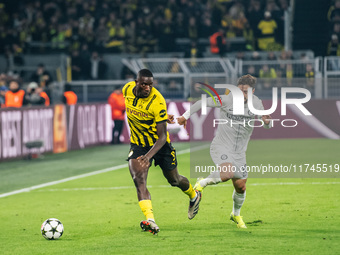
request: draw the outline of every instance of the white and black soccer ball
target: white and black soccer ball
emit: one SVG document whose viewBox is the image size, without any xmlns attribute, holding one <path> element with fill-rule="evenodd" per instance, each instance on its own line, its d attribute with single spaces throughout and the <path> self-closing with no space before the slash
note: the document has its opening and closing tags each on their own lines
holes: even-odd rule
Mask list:
<svg viewBox="0 0 340 255">
<path fill-rule="evenodd" d="M 64 229 L 63 225 L 58 219 L 54 218 L 50 218 L 46 220 L 45 220 L 41 226 L 41 232 L 43 237 L 49 240 L 54 240 L 59 239 L 62 235 L 64 231 Z"/>
</svg>

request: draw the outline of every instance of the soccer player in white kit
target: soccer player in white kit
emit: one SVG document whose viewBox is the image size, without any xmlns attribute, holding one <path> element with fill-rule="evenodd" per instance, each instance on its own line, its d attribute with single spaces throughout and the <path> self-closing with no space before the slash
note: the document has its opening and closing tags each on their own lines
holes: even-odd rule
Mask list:
<svg viewBox="0 0 340 255">
<path fill-rule="evenodd" d="M 231 93 L 220 96 L 223 105 L 215 104 L 212 98 L 207 98 L 207 107 L 220 107 L 220 119 L 227 120 L 227 124 L 218 125 L 216 135 L 211 143 L 210 152 L 211 157 L 214 163 L 220 167 L 221 171 L 214 171 L 206 178 L 199 178 L 194 187 L 194 189 L 202 192 L 207 185 L 212 185 L 227 181 L 231 179 L 233 183 L 234 189 L 232 197 L 233 199 L 233 210 L 229 218 L 236 223 L 238 228 L 247 228 L 240 214 L 240 211 L 246 196 L 246 184 L 248 173 L 246 170 L 246 154 L 245 154 L 250 137 L 253 131 L 254 121 L 249 125 L 249 120 L 254 120 L 256 116 L 249 111 L 248 106 L 248 88 L 251 87 L 254 94 L 255 88 L 256 78 L 248 74 L 239 78 L 237 86 L 243 93 L 244 97 L 244 115 L 233 115 L 233 97 Z M 187 121 L 191 115 L 201 109 L 201 99 L 194 104 L 181 116 L 177 118 L 178 124 L 182 125 L 186 128 Z M 264 109 L 262 102 L 257 96 L 253 95 L 253 105 L 255 109 L 260 110 Z M 264 122 L 263 123 L 264 128 L 271 128 L 271 117 L 267 115 L 257 117 Z"/>
</svg>

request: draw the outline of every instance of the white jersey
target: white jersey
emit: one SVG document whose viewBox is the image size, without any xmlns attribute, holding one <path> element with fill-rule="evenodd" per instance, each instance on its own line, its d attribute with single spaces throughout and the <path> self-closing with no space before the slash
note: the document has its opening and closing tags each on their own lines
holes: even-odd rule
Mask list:
<svg viewBox="0 0 340 255">
<path fill-rule="evenodd" d="M 253 126 L 259 126 L 262 124 L 257 121 L 252 121 L 257 117 L 252 113 L 251 113 L 248 107 L 248 104 L 244 104 L 244 115 L 233 115 L 233 98 L 230 92 L 228 95 L 224 95 L 220 96 L 222 101 L 222 107 L 217 99 L 217 105 L 216 106 L 212 98 L 207 98 L 207 107 L 216 107 L 220 108 L 220 121 L 215 121 L 216 125 L 219 122 L 217 130 L 216 135 L 213 140 L 211 146 L 223 146 L 228 152 L 245 154 L 250 137 L 253 131 Z M 192 105 L 190 109 L 182 115 L 186 120 L 194 113 L 201 109 L 201 100 Z M 257 96 L 253 95 L 253 100 L 254 108 L 258 110 L 263 110 L 264 108 L 261 100 Z M 268 128 L 271 126 L 263 124 L 263 128 Z"/>
</svg>

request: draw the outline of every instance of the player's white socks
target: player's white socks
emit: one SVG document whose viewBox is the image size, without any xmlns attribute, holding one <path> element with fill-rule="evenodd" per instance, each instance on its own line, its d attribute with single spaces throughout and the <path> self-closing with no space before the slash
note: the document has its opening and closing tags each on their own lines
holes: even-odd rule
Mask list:
<svg viewBox="0 0 340 255">
<path fill-rule="evenodd" d="M 246 192 L 242 193 L 237 193 L 234 189 L 232 197 L 233 199 L 233 213 L 235 216 L 239 216 L 240 215 L 240 211 L 243 204 L 245 200 L 246 196 Z"/>
<path fill-rule="evenodd" d="M 200 184 L 203 188 L 207 186 L 208 185 L 212 185 L 217 184 L 223 181 L 221 180 L 220 176 L 220 172 L 218 171 L 214 171 L 216 172 L 213 172 L 206 178 L 200 181 Z"/>
</svg>

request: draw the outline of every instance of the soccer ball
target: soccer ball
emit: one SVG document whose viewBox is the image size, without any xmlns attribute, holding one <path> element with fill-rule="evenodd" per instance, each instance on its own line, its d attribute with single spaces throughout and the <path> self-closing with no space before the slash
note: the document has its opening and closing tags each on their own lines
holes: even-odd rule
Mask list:
<svg viewBox="0 0 340 255">
<path fill-rule="evenodd" d="M 62 236 L 64 229 L 63 225 L 58 219 L 54 218 L 50 218 L 48 219 L 42 223 L 41 228 L 41 232 L 43 237 L 49 240 L 54 240 L 58 239 Z"/>
</svg>

